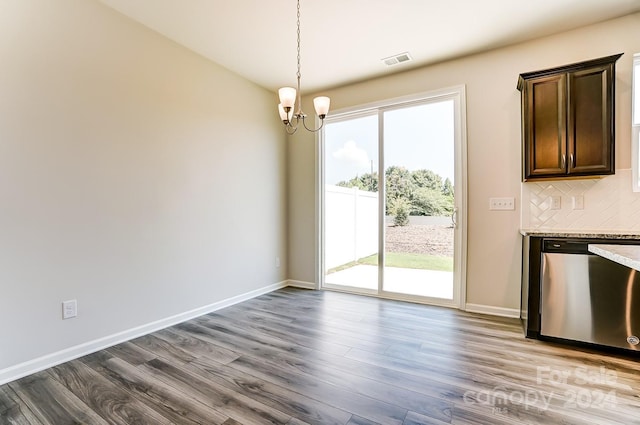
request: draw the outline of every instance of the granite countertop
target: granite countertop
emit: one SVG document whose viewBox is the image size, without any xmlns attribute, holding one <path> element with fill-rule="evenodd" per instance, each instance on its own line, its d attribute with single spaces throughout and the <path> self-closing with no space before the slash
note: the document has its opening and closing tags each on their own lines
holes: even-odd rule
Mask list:
<svg viewBox="0 0 640 425">
<path fill-rule="evenodd" d="M 573 230 L 551 229 L 521 229 L 520 232 L 523 236 L 550 237 L 565 238 L 593 238 L 602 239 L 640 239 L 640 232 L 636 231 L 599 230 Z"/>
<path fill-rule="evenodd" d="M 588 249 L 590 252 L 615 262 L 634 269 L 640 271 L 640 246 L 636 245 L 618 245 L 596 244 L 589 244 Z"/>
</svg>

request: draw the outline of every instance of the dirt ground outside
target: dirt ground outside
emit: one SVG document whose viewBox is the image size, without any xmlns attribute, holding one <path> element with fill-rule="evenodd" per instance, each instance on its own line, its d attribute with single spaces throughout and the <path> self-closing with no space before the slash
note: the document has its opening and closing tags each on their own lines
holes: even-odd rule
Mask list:
<svg viewBox="0 0 640 425">
<path fill-rule="evenodd" d="M 410 253 L 424 254 L 447 257 L 453 257 L 454 231 L 450 217 L 434 217 L 412 216 L 411 215 L 409 225 L 405 226 L 395 226 L 393 223 L 393 217 L 387 217 L 386 224 L 386 236 L 385 244 L 387 252 Z"/>
</svg>

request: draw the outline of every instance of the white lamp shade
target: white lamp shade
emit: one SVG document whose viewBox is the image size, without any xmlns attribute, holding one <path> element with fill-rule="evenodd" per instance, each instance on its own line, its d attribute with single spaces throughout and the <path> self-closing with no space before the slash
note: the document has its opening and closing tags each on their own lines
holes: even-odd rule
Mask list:
<svg viewBox="0 0 640 425">
<path fill-rule="evenodd" d="M 323 117 L 327 115 L 330 107 L 330 98 L 325 96 L 322 96 L 314 98 L 314 107 L 316 111 L 317 115 Z"/>
<path fill-rule="evenodd" d="M 281 105 L 285 108 L 290 107 L 288 108 L 293 108 L 295 103 L 296 93 L 296 89 L 291 87 L 284 87 L 279 89 L 279 97 Z"/>
</svg>

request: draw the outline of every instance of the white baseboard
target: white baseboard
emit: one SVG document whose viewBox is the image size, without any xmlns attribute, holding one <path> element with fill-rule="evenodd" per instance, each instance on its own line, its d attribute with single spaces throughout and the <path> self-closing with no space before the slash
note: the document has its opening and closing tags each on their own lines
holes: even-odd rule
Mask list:
<svg viewBox="0 0 640 425">
<path fill-rule="evenodd" d="M 514 309 L 499 307 L 484 305 L 466 303 L 465 307 L 465 311 L 475 313 L 485 314 L 489 315 L 505 317 L 514 318 L 520 318 L 520 309 Z"/>
<path fill-rule="evenodd" d="M 7 368 L 0 370 L 0 386 L 7 383 L 57 365 L 112 346 L 183 322 L 262 295 L 287 286 L 289 281 L 283 281 L 220 301 L 195 309 L 137 327 L 59 351 Z"/>
<path fill-rule="evenodd" d="M 314 290 L 317 289 L 315 283 L 311 282 L 300 281 L 294 280 L 288 280 L 287 282 L 287 286 L 289 286 L 304 289 L 310 289 Z"/>
</svg>

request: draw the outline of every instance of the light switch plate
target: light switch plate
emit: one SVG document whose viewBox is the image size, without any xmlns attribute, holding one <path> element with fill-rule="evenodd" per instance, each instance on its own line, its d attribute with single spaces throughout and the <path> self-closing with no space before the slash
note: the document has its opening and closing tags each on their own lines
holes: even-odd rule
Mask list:
<svg viewBox="0 0 640 425">
<path fill-rule="evenodd" d="M 511 197 L 507 197 L 503 198 L 490 198 L 490 202 L 489 207 L 490 210 L 515 210 L 515 198 Z"/>
</svg>

